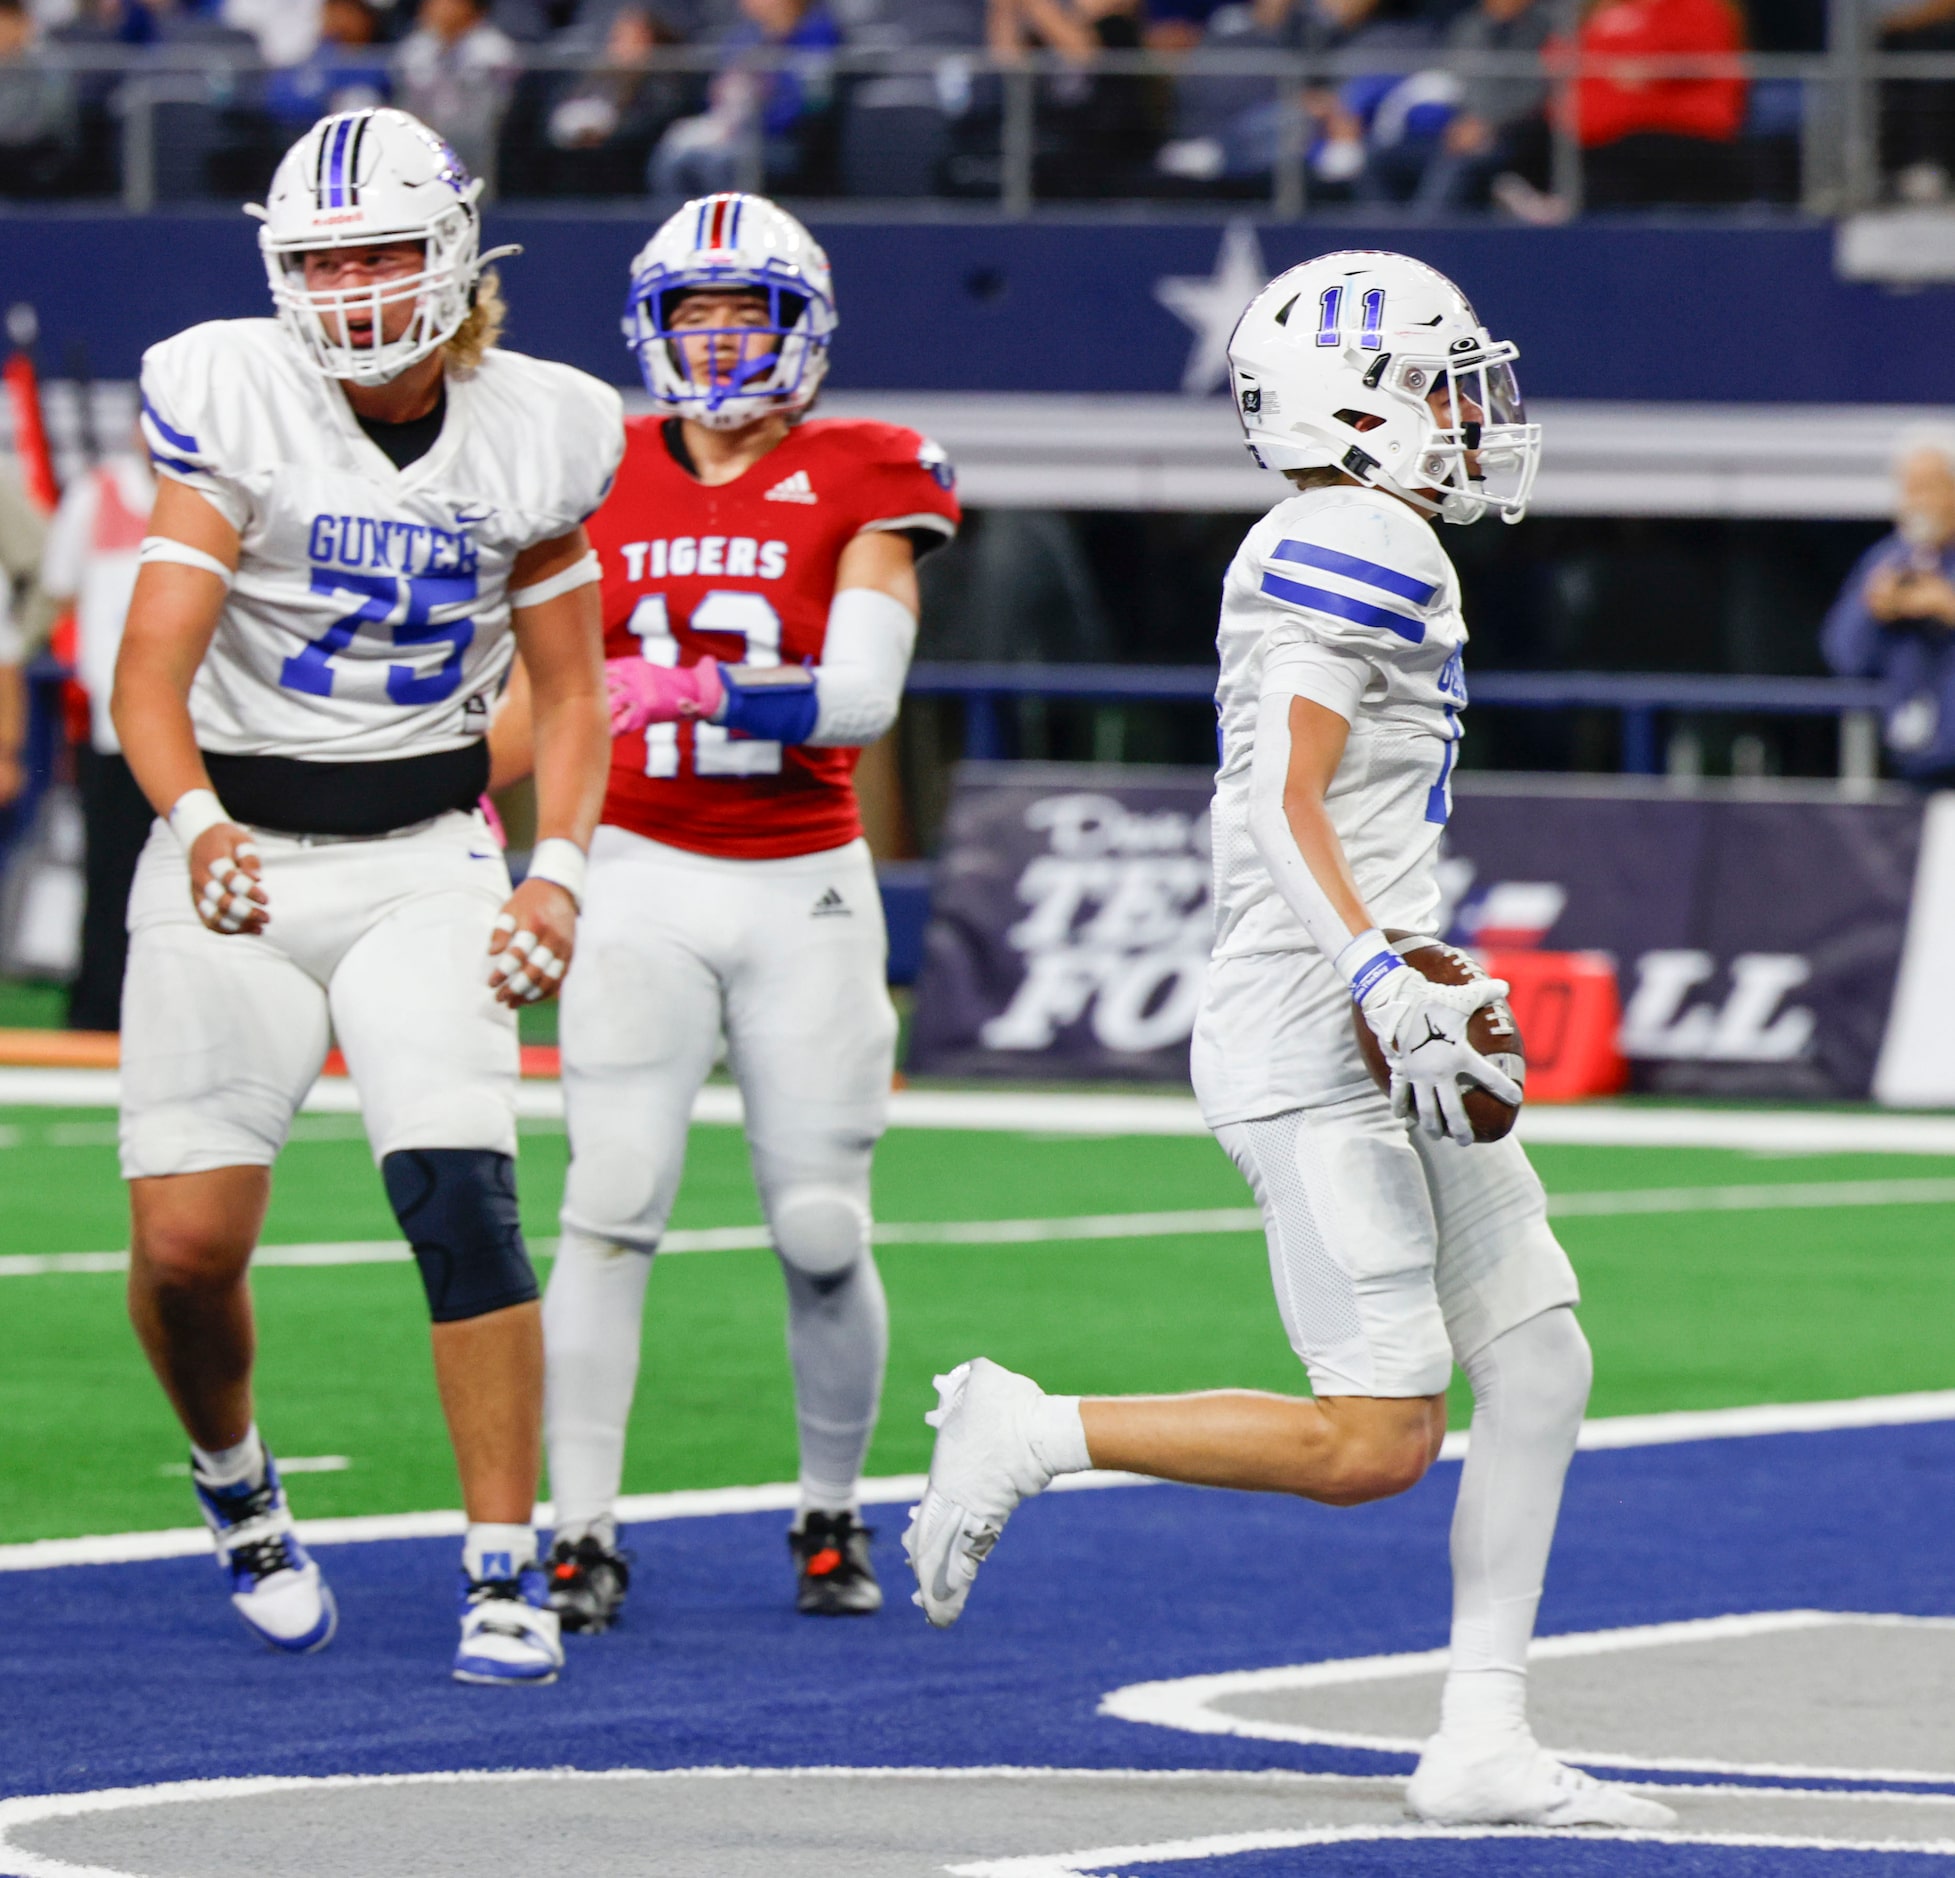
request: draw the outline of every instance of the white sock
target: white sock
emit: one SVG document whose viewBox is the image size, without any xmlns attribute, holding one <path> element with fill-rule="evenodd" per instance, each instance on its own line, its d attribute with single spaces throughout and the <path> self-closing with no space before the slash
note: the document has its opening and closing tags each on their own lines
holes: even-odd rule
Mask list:
<svg viewBox="0 0 1955 1878">
<path fill-rule="evenodd" d="M 199 1480 L 206 1486 L 220 1488 L 261 1484 L 265 1476 L 266 1452 L 254 1421 L 240 1442 L 226 1449 L 210 1451 L 192 1444 L 193 1467 Z"/>
<path fill-rule="evenodd" d="M 1050 1475 L 1086 1471 L 1092 1468 L 1080 1411 L 1081 1397 L 1044 1395 L 1032 1412 L 1032 1444 L 1036 1456 Z"/>
<path fill-rule="evenodd" d="M 1556 1308 L 1510 1330 L 1463 1363 L 1476 1401 L 1451 1536 L 1454 1599 L 1450 1668 L 1442 1700 L 1441 1731 L 1485 1733 L 1525 1729 L 1526 1662 L 1566 1475 L 1588 1396 L 1592 1367 L 1589 1349 L 1571 1309 Z"/>
<path fill-rule="evenodd" d="M 575 1536 L 608 1523 L 615 1530 L 614 1509 L 621 1485 L 626 1432 L 639 1369 L 645 1292 L 653 1263 L 650 1255 L 568 1230 L 561 1238 L 542 1306 L 546 1353 L 545 1432 L 558 1534 Z"/>
<path fill-rule="evenodd" d="M 463 1569 L 471 1580 L 514 1578 L 525 1566 L 535 1563 L 537 1555 L 536 1536 L 532 1527 L 526 1525 L 471 1523 L 468 1528 L 463 1551 Z"/>
<path fill-rule="evenodd" d="M 787 1340 L 793 1377 L 800 1458 L 799 1481 L 802 1506 L 836 1511 L 859 1504 L 859 1481 L 877 1419 L 888 1345 L 887 1307 L 880 1274 L 866 1250 L 838 1279 L 817 1280 L 784 1261 L 781 1267 L 787 1294 Z"/>
</svg>

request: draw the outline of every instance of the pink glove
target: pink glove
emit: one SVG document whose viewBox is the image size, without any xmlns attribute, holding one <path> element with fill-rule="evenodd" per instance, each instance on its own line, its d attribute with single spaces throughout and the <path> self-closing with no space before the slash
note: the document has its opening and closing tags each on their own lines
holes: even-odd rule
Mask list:
<svg viewBox="0 0 1955 1878">
<path fill-rule="evenodd" d="M 485 794 L 479 798 L 477 808 L 484 817 L 499 847 L 505 849 L 508 845 L 507 831 L 498 810 L 490 797 Z"/>
<path fill-rule="evenodd" d="M 613 736 L 640 730 L 650 724 L 675 722 L 685 718 L 712 718 L 725 697 L 717 661 L 708 655 L 691 667 L 663 667 L 632 657 L 608 660 L 604 671 Z"/>
</svg>

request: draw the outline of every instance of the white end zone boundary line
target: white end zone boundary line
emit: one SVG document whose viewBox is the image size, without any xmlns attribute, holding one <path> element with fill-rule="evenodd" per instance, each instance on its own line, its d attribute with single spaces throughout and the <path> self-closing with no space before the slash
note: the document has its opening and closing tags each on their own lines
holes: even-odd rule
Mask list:
<svg viewBox="0 0 1955 1878">
<path fill-rule="evenodd" d="M 1781 1154 L 1892 1153 L 1955 1157 L 1955 1115 L 1641 1106 L 1603 1103 L 1525 1108 L 1519 1129 L 1523 1140 L 1541 1145 L 1736 1149 Z M 1074 1135 L 1201 1136 L 1208 1131 L 1191 1096 L 1004 1090 L 897 1090 L 890 1097 L 891 1128 Z M 120 1097 L 116 1071 L 0 1068 L 0 1106 L 114 1108 Z M 697 1125 L 738 1125 L 744 1117 L 737 1089 L 715 1083 L 702 1090 L 692 1112 Z M 517 1114 L 532 1121 L 562 1119 L 561 1084 L 533 1079 L 517 1087 Z M 321 1077 L 303 1106 L 311 1114 L 358 1114 L 360 1105 L 350 1079 Z"/>
<path fill-rule="evenodd" d="M 1304 1792 L 1327 1785 L 1400 1787 L 1402 1775 L 1360 1776 L 1285 1770 L 1123 1769 L 999 1765 L 950 1767 L 813 1765 L 798 1767 L 718 1766 L 587 1770 L 559 1767 L 321 1776 L 247 1776 L 0 1799 L 0 1850 L 20 1878 L 129 1878 L 124 1874 L 26 1850 L 13 1843 L 14 1833 L 41 1823 L 185 1803 L 254 1799 L 271 1795 L 426 1786 L 489 1786 L 539 1782 L 663 1784 L 690 1781 L 845 1781 L 958 1782 L 978 1780 L 1063 1781 L 1149 1785 L 1227 1780 Z M 1908 1840 L 1682 1830 L 1670 1832 L 1593 1828 L 1579 1830 L 1505 1826 L 1359 1825 L 1257 1831 L 979 1860 L 937 1868 L 951 1878 L 1084 1878 L 1117 1866 L 1181 1862 L 1344 1843 L 1541 1840 L 1955 1856 L 1955 1838 Z M 1779 1788 L 1789 1798 L 1938 1804 L 1949 1796 Z M 1645 1791 L 1664 1794 L 1759 1792 L 1721 1784 L 1629 1783 Z"/>
<path fill-rule="evenodd" d="M 1955 1390 L 1865 1398 L 1589 1419 L 1582 1425 L 1577 1448 L 1594 1451 L 1801 1433 L 1818 1433 L 1955 1421 Z M 202 1526 L 0 1544 L 0 1574 L 90 1565 L 116 1565 L 207 1554 L 212 1541 Z M 790 1510 L 798 1504 L 798 1484 L 778 1483 L 624 1496 L 617 1509 L 622 1524 Z M 299 1521 L 300 1536 L 311 1546 L 462 1536 L 465 1518 L 458 1508 L 420 1512 Z M 927 1475 L 870 1477 L 861 1483 L 863 1504 L 903 1504 L 921 1497 Z M 1163 1485 L 1140 1475 L 1097 1470 L 1059 1478 L 1047 1491 L 1060 1492 Z M 1446 1435 L 1440 1461 L 1460 1461 L 1469 1446 L 1465 1430 Z M 538 1505 L 536 1522 L 547 1527 L 554 1515 L 548 1501 Z"/>
</svg>

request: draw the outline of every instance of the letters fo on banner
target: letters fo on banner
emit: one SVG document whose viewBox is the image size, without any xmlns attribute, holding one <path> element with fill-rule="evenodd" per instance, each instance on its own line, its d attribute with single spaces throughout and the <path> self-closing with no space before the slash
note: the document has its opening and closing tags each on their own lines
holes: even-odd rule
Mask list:
<svg viewBox="0 0 1955 1878">
<path fill-rule="evenodd" d="M 1186 1080 L 1188 1049 L 1211 937 L 1208 805 L 1212 784 L 1207 774 L 1037 765 L 971 765 L 960 771 L 935 891 L 908 1062 L 923 1073 Z"/>
</svg>

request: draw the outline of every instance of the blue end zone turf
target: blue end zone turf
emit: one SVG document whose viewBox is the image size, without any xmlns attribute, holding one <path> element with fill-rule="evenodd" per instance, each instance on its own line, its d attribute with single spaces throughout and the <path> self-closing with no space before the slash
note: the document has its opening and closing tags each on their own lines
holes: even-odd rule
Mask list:
<svg viewBox="0 0 1955 1878">
<path fill-rule="evenodd" d="M 954 1631 L 934 1634 L 907 1602 L 910 1583 L 897 1543 L 903 1509 L 870 1509 L 890 1608 L 874 1620 L 820 1621 L 795 1616 L 782 1514 L 671 1521 L 627 1533 L 640 1563 L 624 1627 L 599 1639 L 572 1638 L 563 1681 L 519 1696 L 452 1684 L 454 1541 L 323 1546 L 316 1553 L 341 1602 L 340 1637 L 319 1657 L 280 1657 L 255 1644 L 233 1617 L 219 1573 L 203 1559 L 0 1575 L 0 1796 L 257 1773 L 316 1774 L 526 1766 L 849 1765 L 1294 1768 L 1374 1773 L 1406 1770 L 1405 1757 L 1143 1726 L 1096 1713 L 1106 1692 L 1136 1681 L 1443 1646 L 1448 1616 L 1446 1533 L 1459 1471 L 1449 1464 L 1403 1499 L 1355 1511 L 1171 1487 L 1051 1494 L 1018 1514 Z M 1547 1634 L 1769 1610 L 1955 1613 L 1955 1425 L 1926 1426 L 1593 1452 L 1576 1459 L 1541 1622 Z M 1574 1846 L 1511 1844 L 1503 1872 L 1803 1873 L 1803 1854 L 1605 1849 L 1593 1865 Z M 1470 1843 L 1343 1845 L 1336 1872 L 1443 1878 L 1473 1869 Z M 1297 1852 L 1202 1861 L 1203 1878 L 1243 1878 L 1296 1868 Z M 1813 1868 L 1857 1869 L 1858 1854 L 1827 1854 Z M 1915 1860 L 1883 1853 L 1877 1868 L 1898 1878 Z"/>
<path fill-rule="evenodd" d="M 1919 1878 L 1947 1878 L 1948 1860 L 1936 1854 L 1876 1851 L 1585 1842 L 1562 1836 L 1543 1840 L 1502 1839 L 1345 1841 L 1321 1847 L 1293 1848 L 1145 1864 L 1145 1878 L 1494 1878 L 1634 1878 Z M 1085 1878 L 1114 1878 L 1113 1868 L 1084 1867 Z"/>
</svg>

